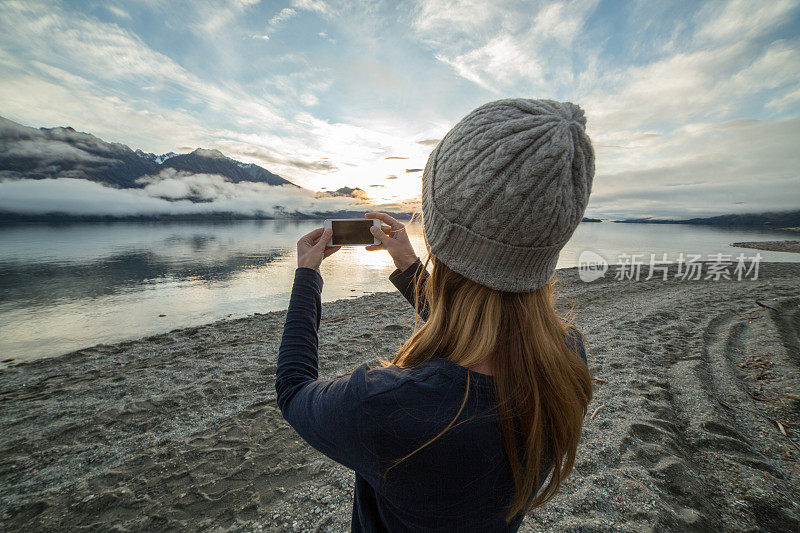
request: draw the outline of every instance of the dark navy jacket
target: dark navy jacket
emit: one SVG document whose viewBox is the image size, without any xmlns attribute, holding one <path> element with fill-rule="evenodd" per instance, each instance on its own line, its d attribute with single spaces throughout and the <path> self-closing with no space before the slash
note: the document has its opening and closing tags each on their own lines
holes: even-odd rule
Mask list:
<svg viewBox="0 0 800 533">
<path fill-rule="evenodd" d="M 353 531 L 449 531 L 517 531 L 523 518 L 521 513 L 508 523 L 503 519 L 514 492 L 511 472 L 494 407 L 491 376 L 471 371 L 444 358 L 436 358 L 423 365 L 406 370 L 398 367 L 370 368 L 365 362 L 349 375 L 332 380 L 318 380 L 318 328 L 320 323 L 322 278 L 314 269 L 297 268 L 280 349 L 276 374 L 277 402 L 285 418 L 303 439 L 326 456 L 355 471 L 355 492 L 351 527 Z M 428 274 L 419 261 L 404 271 L 396 270 L 389 278 L 411 303 L 415 274 L 427 279 Z M 454 426 L 438 439 L 384 474 L 390 465 L 440 433 L 456 415 L 463 399 L 468 374 L 470 383 L 468 402 Z M 572 347 L 586 361 L 583 345 L 575 335 Z M 551 458 L 543 463 L 541 479 L 544 483 L 553 463 Z M 425 319 L 427 309 L 420 313 Z"/>
</svg>

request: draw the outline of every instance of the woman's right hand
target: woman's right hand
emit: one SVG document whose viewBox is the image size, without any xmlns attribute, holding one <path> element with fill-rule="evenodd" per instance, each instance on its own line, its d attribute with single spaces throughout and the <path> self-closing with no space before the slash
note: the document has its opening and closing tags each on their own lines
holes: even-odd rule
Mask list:
<svg viewBox="0 0 800 533">
<path fill-rule="evenodd" d="M 371 233 L 382 243 L 379 245 L 368 245 L 365 250 L 387 250 L 392 258 L 396 267 L 404 271 L 419 259 L 417 255 L 414 251 L 407 233 L 405 225 L 401 223 L 386 213 L 376 212 L 370 212 L 365 214 L 365 218 L 372 219 L 380 219 L 383 223 L 381 228 L 374 226 L 370 229 Z"/>
</svg>

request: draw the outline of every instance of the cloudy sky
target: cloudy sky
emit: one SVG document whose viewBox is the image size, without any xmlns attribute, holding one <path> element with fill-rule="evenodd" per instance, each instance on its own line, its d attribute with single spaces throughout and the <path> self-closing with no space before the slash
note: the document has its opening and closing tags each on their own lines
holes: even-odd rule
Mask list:
<svg viewBox="0 0 800 533">
<path fill-rule="evenodd" d="M 597 172 L 588 216 L 694 216 L 800 208 L 800 1 L 785 0 L 516 2 L 427 0 L 396 2 L 297 0 L 279 2 L 254 0 L 20 1 L 0 1 L 0 115 L 29 126 L 68 126 L 151 152 L 186 151 L 196 147 L 215 148 L 242 161 L 255 162 L 311 190 L 357 185 L 381 202 L 418 196 L 422 168 L 433 145 L 461 118 L 483 102 L 506 97 L 543 97 L 575 102 L 586 110 L 589 131 L 597 152 Z"/>
</svg>

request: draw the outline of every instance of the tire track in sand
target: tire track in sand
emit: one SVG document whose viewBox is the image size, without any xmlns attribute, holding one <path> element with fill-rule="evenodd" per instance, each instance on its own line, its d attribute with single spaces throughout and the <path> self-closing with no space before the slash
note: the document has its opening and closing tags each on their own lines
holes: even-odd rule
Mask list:
<svg viewBox="0 0 800 533">
<path fill-rule="evenodd" d="M 659 513 L 659 525 L 672 529 L 706 530 L 741 521 L 743 512 L 748 514 L 757 527 L 772 531 L 786 531 L 800 528 L 798 509 L 789 497 L 794 491 L 780 465 L 763 451 L 763 434 L 766 420 L 754 410 L 733 409 L 731 405 L 753 406 L 749 386 L 740 376 L 739 367 L 749 350 L 769 343 L 765 337 L 753 338 L 746 313 L 749 306 L 747 290 L 734 297 L 735 290 L 728 294 L 737 301 L 733 309 L 715 312 L 713 302 L 679 309 L 683 324 L 697 324 L 699 328 L 653 327 L 652 332 L 657 344 L 663 344 L 663 361 L 668 379 L 662 383 L 651 382 L 653 389 L 645 394 L 645 404 L 655 417 L 631 424 L 625 444 L 632 446 L 637 461 L 648 467 L 647 471 L 654 485 L 685 506 L 676 513 Z M 774 490 L 763 490 L 750 481 L 761 473 Z M 661 312 L 642 319 L 644 323 L 656 324 L 665 313 Z M 778 337 L 774 324 L 770 324 L 773 341 Z M 797 299 L 787 299 L 787 305 L 796 307 Z M 798 374 L 796 365 L 791 370 Z"/>
</svg>

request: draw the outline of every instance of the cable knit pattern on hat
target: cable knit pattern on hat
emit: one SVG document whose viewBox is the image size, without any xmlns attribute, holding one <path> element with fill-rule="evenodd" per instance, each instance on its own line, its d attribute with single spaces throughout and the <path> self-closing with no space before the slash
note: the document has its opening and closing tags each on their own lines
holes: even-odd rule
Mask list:
<svg viewBox="0 0 800 533">
<path fill-rule="evenodd" d="M 517 292 L 533 291 L 545 284 L 554 271 L 559 253 L 582 219 L 589 199 L 595 169 L 593 148 L 585 130 L 586 121 L 583 110 L 578 105 L 553 101 L 515 98 L 489 102 L 472 111 L 450 130 L 429 156 L 423 175 L 423 210 L 425 235 L 432 252 L 451 269 L 476 282 L 498 290 Z"/>
</svg>

